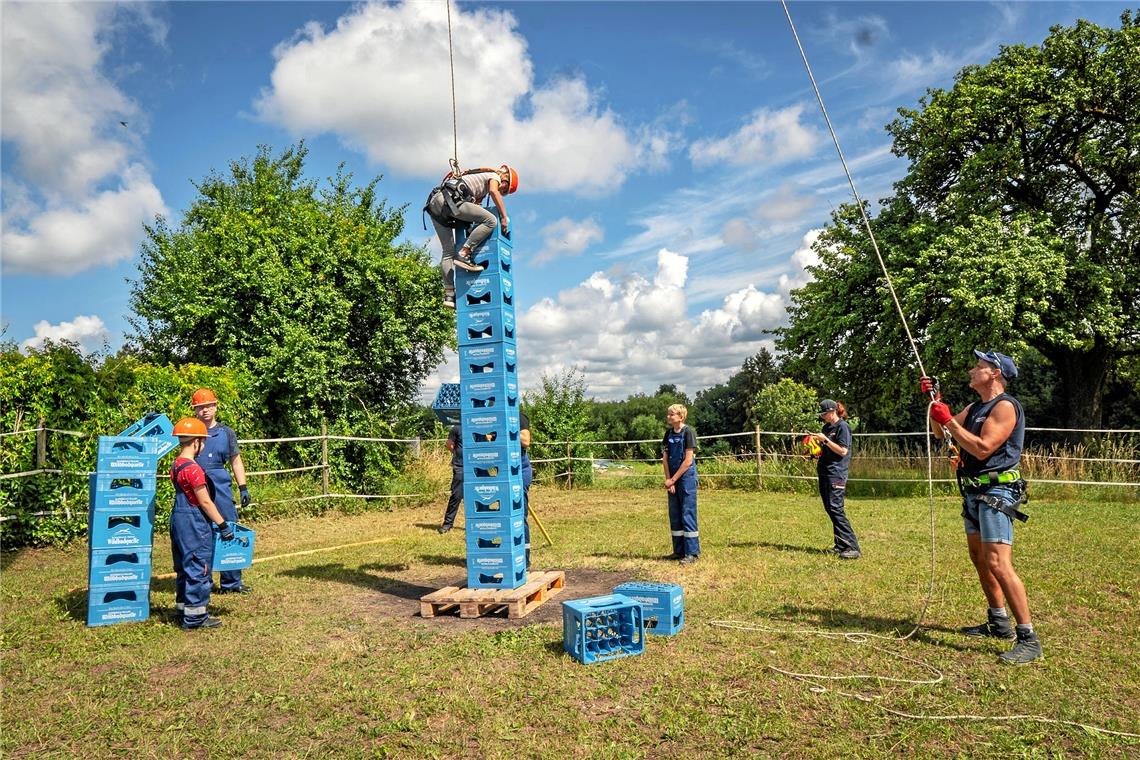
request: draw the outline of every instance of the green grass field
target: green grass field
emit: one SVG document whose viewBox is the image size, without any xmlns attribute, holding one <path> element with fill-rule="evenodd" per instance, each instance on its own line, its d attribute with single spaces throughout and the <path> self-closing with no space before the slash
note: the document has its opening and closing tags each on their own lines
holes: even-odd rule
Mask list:
<svg viewBox="0 0 1140 760">
<path fill-rule="evenodd" d="M 220 630 L 184 633 L 173 622 L 173 581 L 154 580 L 148 622 L 88 629 L 85 622 L 86 548 L 24 550 L 3 555 L 1 586 L 3 623 L 3 727 L 0 749 L 4 757 L 573 757 L 1011 757 L 1137 757 L 1140 741 L 1055 724 L 911 719 L 888 713 L 997 716 L 1031 714 L 1140 734 L 1140 541 L 1134 528 L 1136 506 L 1108 501 L 1034 501 L 1030 523 L 1018 526 L 1015 562 L 1026 583 L 1047 660 L 1019 669 L 996 663 L 1003 643 L 964 639 L 954 629 L 983 619 L 985 605 L 965 552 L 955 499 L 938 498 L 935 589 L 924 627 L 910 641 L 856 643 L 834 638 L 727 629 L 710 624 L 725 619 L 771 628 L 906 633 L 926 597 L 930 571 L 929 519 L 926 499 L 852 499 L 848 510 L 864 548 L 864 560 L 846 564 L 817 551 L 830 544 L 830 527 L 815 497 L 713 490 L 699 497 L 703 560 L 688 569 L 658 558 L 670 551 L 664 495 L 651 490 L 571 492 L 538 488 L 532 498 L 556 545 L 547 548 L 535 530 L 535 568 L 567 571 L 567 589 L 523 620 L 418 617 L 418 596 L 463 580 L 463 532 L 435 533 L 443 505 L 257 523 L 259 558 L 314 549 L 327 550 L 257 563 L 245 576 L 256 592 L 249 597 L 216 596 L 210 609 L 226 622 Z M 677 582 L 685 588 L 686 628 L 674 638 L 651 638 L 643 655 L 583 667 L 561 651 L 561 601 L 605 592 L 626 579 Z M 830 681 L 822 691 L 772 669 L 833 675 L 866 674 L 874 678 Z M 156 535 L 155 573 L 171 570 L 168 539 Z M 931 680 L 941 673 L 939 684 L 902 683 L 883 679 Z"/>
</svg>

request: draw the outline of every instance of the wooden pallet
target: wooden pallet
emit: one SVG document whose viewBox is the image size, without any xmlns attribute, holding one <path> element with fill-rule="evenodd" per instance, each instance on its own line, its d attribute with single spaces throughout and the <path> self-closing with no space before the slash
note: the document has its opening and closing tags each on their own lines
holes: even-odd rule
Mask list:
<svg viewBox="0 0 1140 760">
<path fill-rule="evenodd" d="M 505 611 L 508 619 L 516 619 L 524 617 L 544 602 L 561 592 L 565 587 L 565 571 L 546 571 L 531 574 L 527 583 L 516 589 L 477 589 L 453 586 L 449 586 L 421 597 L 420 602 L 420 617 L 428 618 L 458 610 L 460 618 L 476 618 Z"/>
</svg>

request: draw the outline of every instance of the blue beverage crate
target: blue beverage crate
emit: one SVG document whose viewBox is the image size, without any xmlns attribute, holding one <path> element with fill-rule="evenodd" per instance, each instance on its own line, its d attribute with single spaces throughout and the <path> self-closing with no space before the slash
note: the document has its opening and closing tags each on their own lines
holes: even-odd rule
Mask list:
<svg viewBox="0 0 1140 760">
<path fill-rule="evenodd" d="M 149 616 L 149 584 L 138 584 L 131 586 L 93 586 L 89 587 L 87 626 L 99 626 L 146 620 Z"/>
<path fill-rule="evenodd" d="M 465 534 L 467 551 L 505 551 L 525 547 L 525 521 L 521 514 L 516 516 L 470 517 L 465 518 Z"/>
<path fill-rule="evenodd" d="M 460 423 L 460 410 L 462 403 L 462 397 L 460 384 L 454 383 L 443 383 L 440 387 L 435 399 L 431 405 L 432 411 L 439 420 L 447 425 L 455 425 Z"/>
<path fill-rule="evenodd" d="M 137 421 L 119 433 L 117 437 L 129 437 L 151 439 L 158 441 L 157 453 L 160 458 L 173 449 L 178 445 L 178 440 L 173 434 L 173 424 L 165 414 L 151 413 Z"/>
<path fill-rule="evenodd" d="M 506 516 L 522 516 L 524 502 L 524 490 L 521 477 L 472 482 L 465 480 L 463 490 L 464 513 L 467 520 L 479 517 Z"/>
<path fill-rule="evenodd" d="M 496 407 L 461 412 L 461 423 L 465 451 L 476 448 L 517 444 L 520 430 L 520 418 L 517 410 Z"/>
<path fill-rule="evenodd" d="M 476 411 L 485 409 L 502 408 L 517 410 L 520 396 L 517 373 L 504 373 L 481 374 L 461 379 L 462 394 L 461 411 Z"/>
<path fill-rule="evenodd" d="M 513 477 L 521 477 L 521 453 L 518 446 L 498 445 L 494 446 L 465 448 L 463 460 L 464 482 L 478 482 Z"/>
<path fill-rule="evenodd" d="M 151 547 L 153 540 L 153 528 L 155 516 L 153 502 L 149 509 L 93 510 L 89 511 L 89 544 L 92 551 L 103 549 L 129 551 Z"/>
<path fill-rule="evenodd" d="M 145 475 L 125 476 L 110 474 L 90 474 L 89 479 L 89 506 L 92 511 L 123 510 L 153 510 L 155 498 L 156 478 L 155 474 Z"/>
<path fill-rule="evenodd" d="M 513 307 L 503 306 L 486 308 L 466 308 L 458 311 L 457 322 L 458 344 L 462 346 L 506 342 L 514 344 L 516 340 L 515 312 Z"/>
<path fill-rule="evenodd" d="M 114 474 L 123 477 L 133 475 L 155 475 L 158 466 L 158 462 L 164 441 L 154 437 L 148 438 L 141 438 L 121 436 L 100 436 L 98 440 L 97 459 L 97 473 L 102 474 Z"/>
<path fill-rule="evenodd" d="M 516 346 L 510 343 L 487 343 L 474 345 L 460 346 L 458 352 L 460 366 L 461 392 L 468 382 L 487 376 L 498 377 L 508 374 L 517 375 L 518 366 Z"/>
<path fill-rule="evenodd" d="M 91 551 L 89 571 L 89 586 L 113 587 L 149 584 L 151 573 L 152 547 L 140 547 L 126 550 L 118 549 L 99 549 Z"/>
<path fill-rule="evenodd" d="M 456 269 L 457 272 L 464 271 L 464 275 L 456 278 L 456 292 L 457 304 L 460 309 L 486 308 L 506 306 L 514 307 L 514 286 L 513 279 L 508 273 L 470 272 Z"/>
<path fill-rule="evenodd" d="M 615 594 L 620 594 L 639 602 L 643 605 L 646 632 L 655 635 L 674 635 L 680 631 L 684 625 L 683 590 L 680 585 L 674 584 L 635 581 L 621 584 L 612 589 Z"/>
<path fill-rule="evenodd" d="M 467 569 L 467 587 L 474 588 L 513 589 L 525 584 L 527 575 L 525 548 L 520 547 L 501 551 L 479 550 L 468 550 L 466 563 Z"/>
<path fill-rule="evenodd" d="M 563 601 L 564 650 L 584 664 L 588 664 L 641 653 L 645 646 L 643 610 L 639 602 L 619 594 Z"/>
<path fill-rule="evenodd" d="M 483 272 L 487 274 L 510 274 L 513 269 L 513 256 L 512 247 L 507 241 L 500 239 L 486 241 L 473 255 L 473 260 L 484 267 Z M 464 271 L 457 268 L 457 272 Z"/>
<path fill-rule="evenodd" d="M 254 549 L 255 531 L 236 522 L 231 524 L 235 533 L 235 539 L 223 542 L 219 534 L 215 531 L 213 571 L 218 572 L 248 568 L 252 565 Z"/>
</svg>

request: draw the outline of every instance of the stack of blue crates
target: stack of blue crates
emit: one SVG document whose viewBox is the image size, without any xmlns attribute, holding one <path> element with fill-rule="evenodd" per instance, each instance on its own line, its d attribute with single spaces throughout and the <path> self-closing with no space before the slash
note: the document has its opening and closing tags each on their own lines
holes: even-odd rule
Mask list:
<svg viewBox="0 0 1140 760">
<path fill-rule="evenodd" d="M 98 444 L 97 470 L 89 479 L 89 560 L 88 626 L 97 626 L 144 620 L 149 617 L 149 591 L 155 511 L 156 472 L 159 460 L 176 447 L 177 439 L 172 436 L 173 426 L 166 415 L 149 415 L 125 430 L 118 436 L 100 436 Z"/>
<path fill-rule="evenodd" d="M 648 634 L 671 636 L 679 632 L 684 625 L 683 590 L 680 585 L 664 583 L 634 581 L 618 585 L 613 590 L 614 594 L 621 594 L 642 604 L 644 613 L 645 629 Z"/>
<path fill-rule="evenodd" d="M 467 547 L 467 586 L 473 588 L 513 589 L 525 584 L 527 575 L 524 535 L 524 496 L 521 464 L 518 369 L 515 323 L 515 294 L 512 270 L 512 242 L 502 236 L 499 226 L 474 254 L 474 260 L 485 268 L 477 273 L 456 269 L 457 326 L 460 367 L 460 414 L 463 439 L 464 473 L 464 497 Z"/>
<path fill-rule="evenodd" d="M 584 664 L 641 654 L 645 648 L 644 625 L 644 612 L 640 602 L 620 594 L 612 594 L 563 602 L 564 650 Z"/>
</svg>

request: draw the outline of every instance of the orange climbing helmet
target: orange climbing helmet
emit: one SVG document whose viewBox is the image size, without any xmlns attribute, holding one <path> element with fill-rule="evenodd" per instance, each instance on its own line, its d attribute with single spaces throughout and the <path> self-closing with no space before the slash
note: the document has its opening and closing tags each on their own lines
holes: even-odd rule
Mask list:
<svg viewBox="0 0 1140 760">
<path fill-rule="evenodd" d="M 517 171 L 508 165 L 504 163 L 499 170 L 500 174 L 507 174 L 508 178 L 506 182 L 507 187 L 503 193 L 505 195 L 512 194 L 518 190 L 519 178 Z"/>
<path fill-rule="evenodd" d="M 213 391 L 207 388 L 200 388 L 193 393 L 191 399 L 191 407 L 194 408 L 211 404 L 218 404 L 217 398 Z"/>
<path fill-rule="evenodd" d="M 173 434 L 180 439 L 191 438 L 207 438 L 209 434 L 204 422 L 194 417 L 187 417 L 179 420 L 174 427 Z"/>
</svg>

